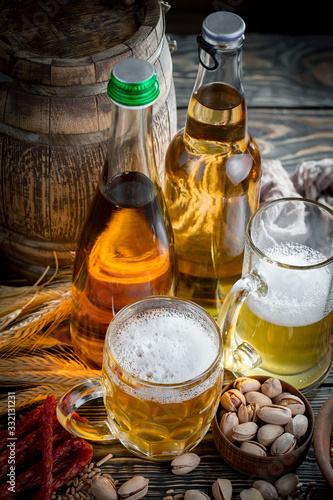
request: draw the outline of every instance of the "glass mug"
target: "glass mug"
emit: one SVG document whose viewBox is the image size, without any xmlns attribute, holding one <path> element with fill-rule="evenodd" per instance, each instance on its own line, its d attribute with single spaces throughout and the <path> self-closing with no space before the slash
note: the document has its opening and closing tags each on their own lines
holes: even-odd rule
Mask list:
<svg viewBox="0 0 333 500">
<path fill-rule="evenodd" d="M 331 334 L 333 318 L 333 291 L 332 283 L 333 261 L 333 212 L 329 208 L 313 201 L 299 198 L 285 198 L 270 202 L 258 209 L 250 219 L 247 230 L 242 276 L 232 287 L 223 304 L 217 321 L 222 331 L 224 354 L 224 367 L 236 374 L 262 375 L 279 377 L 299 389 L 306 391 L 320 384 L 328 374 L 331 366 L 332 354 Z"/>
<path fill-rule="evenodd" d="M 221 333 L 215 321 L 201 306 L 182 299 L 160 296 L 143 299 L 124 307 L 111 322 L 106 333 L 101 377 L 87 380 L 68 391 L 59 401 L 57 415 L 60 422 L 66 429 L 78 436 L 92 441 L 111 441 L 117 439 L 134 454 L 153 460 L 168 460 L 196 446 L 207 432 L 218 406 L 223 380 L 223 354 Z M 76 411 L 83 403 L 102 396 L 107 412 L 107 420 L 100 422 L 90 422 L 80 418 Z"/>
</svg>

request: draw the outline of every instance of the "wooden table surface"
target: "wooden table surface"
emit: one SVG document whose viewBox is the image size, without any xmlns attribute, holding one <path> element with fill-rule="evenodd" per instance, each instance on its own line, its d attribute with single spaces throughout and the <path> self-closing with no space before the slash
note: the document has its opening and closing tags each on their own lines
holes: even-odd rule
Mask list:
<svg viewBox="0 0 333 500">
<path fill-rule="evenodd" d="M 333 36 L 288 36 L 248 34 L 245 40 L 243 55 L 244 83 L 247 100 L 250 132 L 256 139 L 261 150 L 263 159 L 279 159 L 290 174 L 304 160 L 317 160 L 333 156 Z M 235 471 L 227 465 L 217 452 L 209 432 L 195 450 L 201 458 L 200 466 L 188 475 L 178 476 L 172 475 L 169 463 L 150 463 L 132 456 L 119 444 L 108 447 L 95 446 L 96 457 L 101 457 L 107 451 L 112 451 L 114 458 L 104 468 L 122 483 L 134 474 L 144 475 L 149 478 L 149 490 L 146 498 L 162 499 L 170 488 L 182 494 L 188 489 L 199 489 L 212 498 L 211 486 L 218 477 L 229 478 L 233 485 L 233 499 L 240 498 L 239 494 L 242 489 L 249 488 L 254 480 Z M 179 36 L 170 35 L 170 39 L 177 40 L 178 49 L 172 54 L 178 113 L 178 129 L 184 125 L 188 102 L 193 88 L 198 65 L 195 35 Z M 320 471 L 311 446 L 305 462 L 296 470 L 304 490 L 307 484 L 313 480 L 317 483 L 313 498 L 320 500 L 332 498 L 333 493 Z M 316 417 L 321 407 L 333 392 L 333 372 L 320 387 L 307 395 Z"/>
<path fill-rule="evenodd" d="M 299 163 L 305 160 L 317 160 L 333 156 L 333 36 L 288 36 L 247 34 L 244 46 L 244 82 L 247 99 L 250 132 L 256 139 L 261 150 L 263 159 L 279 159 L 288 172 L 293 172 Z M 153 463 L 133 456 L 120 444 L 94 446 L 94 457 L 97 461 L 111 451 L 115 457 L 103 466 L 103 472 L 109 473 L 121 483 L 135 475 L 142 475 L 149 478 L 149 488 L 146 498 L 163 499 L 169 489 L 184 494 L 187 489 L 199 489 L 212 498 L 211 486 L 217 478 L 229 478 L 233 485 L 233 499 L 237 499 L 241 490 L 250 486 L 254 480 L 231 469 L 218 454 L 209 432 L 194 451 L 201 457 L 201 462 L 195 471 L 183 476 L 176 476 L 171 473 L 170 463 Z M 178 112 L 178 128 L 183 125 L 198 66 L 195 35 L 179 36 L 170 35 L 171 39 L 177 40 L 178 48 L 172 55 Z M 316 486 L 313 498 L 319 500 L 332 498 L 332 492 L 318 468 L 312 446 L 305 461 L 298 469 L 297 473 L 305 491 L 305 486 L 311 481 L 316 481 Z M 333 392 L 333 372 L 318 389 L 307 395 L 315 415 Z"/>
</svg>

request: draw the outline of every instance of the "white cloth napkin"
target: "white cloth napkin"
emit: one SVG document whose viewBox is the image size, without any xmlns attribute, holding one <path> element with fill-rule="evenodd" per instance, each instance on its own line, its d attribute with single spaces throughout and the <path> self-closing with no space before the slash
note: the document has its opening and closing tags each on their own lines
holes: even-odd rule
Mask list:
<svg viewBox="0 0 333 500">
<path fill-rule="evenodd" d="M 260 198 L 260 204 L 276 199 L 284 197 L 302 197 L 314 200 L 326 205 L 333 209 L 333 158 L 327 158 L 316 161 L 308 161 L 302 162 L 291 176 L 286 171 L 279 160 L 273 160 L 263 161 L 262 168 L 262 174 Z"/>
</svg>

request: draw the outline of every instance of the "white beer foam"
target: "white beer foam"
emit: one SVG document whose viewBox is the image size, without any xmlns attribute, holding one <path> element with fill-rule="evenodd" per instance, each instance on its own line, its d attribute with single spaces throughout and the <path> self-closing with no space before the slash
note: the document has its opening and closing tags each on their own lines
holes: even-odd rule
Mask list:
<svg viewBox="0 0 333 500">
<path fill-rule="evenodd" d="M 254 294 L 249 295 L 247 305 L 253 312 L 266 321 L 279 325 L 292 327 L 309 325 L 321 320 L 332 308 L 332 300 L 330 288 L 332 277 L 328 266 L 314 269 L 304 269 L 300 270 L 280 267 L 276 264 L 261 260 L 256 269 L 268 285 L 268 294 L 264 297 L 259 297 Z M 275 245 L 265 250 L 265 255 L 287 266 L 311 266 L 325 261 L 326 257 L 321 253 L 306 246 L 294 243 L 284 243 L 286 244 Z"/>
<path fill-rule="evenodd" d="M 188 381 L 205 372 L 212 364 L 217 356 L 218 348 L 218 339 L 213 337 L 211 331 L 206 328 L 196 319 L 188 315 L 170 311 L 165 309 L 159 309 L 150 314 L 145 313 L 129 320 L 119 329 L 115 337 L 110 340 L 110 347 L 114 358 L 121 367 L 132 375 L 143 380 L 159 384 L 173 384 Z"/>
</svg>

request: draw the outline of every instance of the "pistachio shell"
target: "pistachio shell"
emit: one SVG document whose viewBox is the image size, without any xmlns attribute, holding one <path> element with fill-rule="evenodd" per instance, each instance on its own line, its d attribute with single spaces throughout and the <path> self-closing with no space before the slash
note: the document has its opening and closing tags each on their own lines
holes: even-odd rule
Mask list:
<svg viewBox="0 0 333 500">
<path fill-rule="evenodd" d="M 232 485 L 230 480 L 226 479 L 218 478 L 214 483 L 212 487 L 212 490 L 213 496 L 215 500 L 231 500 L 232 494 Z"/>
<path fill-rule="evenodd" d="M 296 437 L 289 433 L 284 432 L 281 436 L 280 436 L 272 443 L 270 451 L 272 455 L 283 455 L 291 451 L 295 448 L 296 444 Z"/>
<path fill-rule="evenodd" d="M 258 442 L 265 446 L 269 446 L 284 432 L 284 428 L 282 426 L 273 424 L 265 424 L 259 428 L 257 435 Z"/>
<path fill-rule="evenodd" d="M 296 474 L 292 473 L 288 473 L 280 478 L 275 482 L 275 487 L 279 495 L 283 497 L 288 495 L 293 492 L 296 488 L 299 481 L 298 477 Z"/>
<path fill-rule="evenodd" d="M 241 450 L 253 455 L 260 456 L 267 456 L 266 449 L 266 447 L 260 443 L 256 441 L 246 441 L 241 443 L 240 448 Z"/>
<path fill-rule="evenodd" d="M 103 476 L 98 476 L 93 478 L 91 485 L 91 489 L 94 496 L 99 500 L 117 500 L 118 496 L 116 487 L 112 481 L 108 478 Z"/>
<path fill-rule="evenodd" d="M 273 398 L 277 396 L 283 392 L 282 385 L 279 379 L 275 378 L 269 378 L 262 384 L 261 389 L 262 393 L 272 399 Z"/>
<path fill-rule="evenodd" d="M 253 378 L 246 377 L 242 377 L 236 379 L 233 384 L 233 387 L 239 390 L 244 394 L 247 392 L 254 391 L 259 391 L 261 386 L 260 382 L 257 379 Z"/>
<path fill-rule="evenodd" d="M 119 499 L 122 500 L 124 499 L 129 500 L 139 500 L 145 496 L 148 490 L 148 486 L 149 480 L 141 476 L 134 476 L 129 480 L 122 485 L 118 490 Z"/>
<path fill-rule="evenodd" d="M 237 389 L 231 389 L 229 390 L 224 392 L 222 395 L 220 400 L 221 404 L 226 410 L 231 411 L 237 411 L 238 407 L 243 403 L 244 405 L 246 402 L 244 395 Z"/>
<path fill-rule="evenodd" d="M 290 433 L 292 434 L 298 439 L 306 434 L 308 427 L 309 422 L 307 417 L 305 415 L 301 414 L 296 414 L 291 420 L 288 424 L 285 425 L 285 431 Z"/>
<path fill-rule="evenodd" d="M 188 473 L 195 469 L 199 465 L 200 461 L 200 457 L 194 453 L 187 453 L 177 456 L 171 463 L 172 469 L 172 473 L 176 475 L 183 475 Z"/>
<path fill-rule="evenodd" d="M 209 496 L 202 492 L 198 490 L 187 490 L 184 497 L 184 500 L 210 500 Z"/>
<path fill-rule="evenodd" d="M 258 417 L 262 420 L 267 423 L 281 425 L 285 425 L 291 420 L 292 416 L 291 410 L 288 408 L 283 406 L 270 404 L 271 405 L 264 405 L 259 408 L 257 412 Z"/>
<path fill-rule="evenodd" d="M 259 409 L 259 405 L 255 402 L 253 404 L 249 404 L 247 405 L 241 404 L 239 408 L 238 409 L 237 416 L 238 414 L 239 423 L 243 423 L 247 422 L 252 421 L 256 422 L 257 418 L 257 410 Z"/>
<path fill-rule="evenodd" d="M 278 498 L 278 493 L 276 489 L 272 484 L 267 481 L 263 480 L 258 480 L 253 483 L 253 487 L 260 491 L 264 499 L 265 500 L 277 500 Z"/>
<path fill-rule="evenodd" d="M 257 432 L 258 428 L 257 424 L 253 422 L 245 422 L 247 423 L 240 424 L 234 427 L 232 434 L 232 439 L 239 442 L 248 441 L 253 439 Z"/>
<path fill-rule="evenodd" d="M 241 500 L 264 500 L 262 495 L 260 491 L 254 488 L 248 488 L 250 489 L 243 490 L 240 492 L 240 496 Z"/>
<path fill-rule="evenodd" d="M 264 405 L 268 405 L 272 404 L 272 400 L 267 396 L 259 392 L 253 391 L 251 391 L 245 394 L 246 403 L 247 402 L 248 404 L 252 404 L 256 402 L 260 407 Z"/>
<path fill-rule="evenodd" d="M 240 423 L 237 414 L 234 412 L 226 412 L 228 413 L 224 413 L 222 417 L 220 422 L 220 426 L 221 430 L 225 436 L 228 440 L 233 441 L 232 436 L 232 429 Z"/>
<path fill-rule="evenodd" d="M 291 410 L 292 416 L 294 416 L 297 414 L 304 414 L 306 410 L 305 404 L 304 403 L 301 398 L 297 396 L 290 393 L 285 392 L 274 398 L 274 404 L 276 404 L 287 407 Z"/>
</svg>

